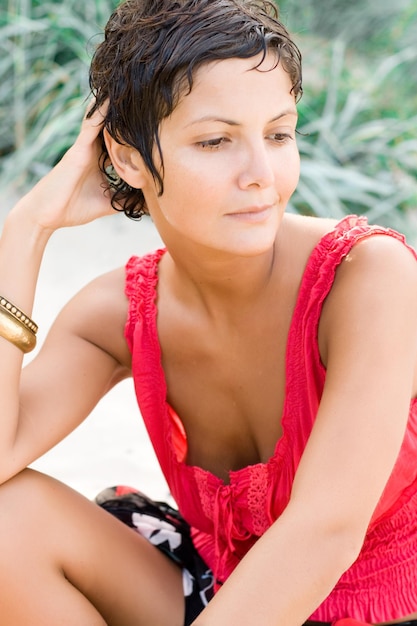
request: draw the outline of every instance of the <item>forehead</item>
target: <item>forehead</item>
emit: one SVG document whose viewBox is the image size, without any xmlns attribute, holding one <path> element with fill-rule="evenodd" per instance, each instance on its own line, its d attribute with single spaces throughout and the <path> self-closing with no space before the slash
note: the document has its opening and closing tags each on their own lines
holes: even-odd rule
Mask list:
<svg viewBox="0 0 417 626">
<path fill-rule="evenodd" d="M 193 114 L 195 108 L 202 116 L 206 110 L 226 109 L 237 112 L 249 107 L 261 108 L 273 106 L 278 108 L 281 104 L 287 108 L 292 106 L 295 112 L 295 97 L 292 92 L 292 83 L 289 74 L 277 60 L 276 54 L 268 53 L 263 61 L 261 55 L 247 59 L 234 58 L 206 63 L 198 68 L 193 78 L 193 85 L 192 90 L 181 97 L 174 113 L 185 115 Z"/>
</svg>

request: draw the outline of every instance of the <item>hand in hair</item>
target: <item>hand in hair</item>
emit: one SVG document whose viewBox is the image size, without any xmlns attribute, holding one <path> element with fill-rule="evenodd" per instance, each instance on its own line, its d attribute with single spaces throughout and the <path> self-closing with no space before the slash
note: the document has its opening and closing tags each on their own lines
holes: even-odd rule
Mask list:
<svg viewBox="0 0 417 626">
<path fill-rule="evenodd" d="M 113 213 L 105 177 L 98 167 L 99 156 L 102 149 L 102 139 L 101 132 L 105 112 L 100 108 L 90 117 L 84 116 L 80 132 L 75 142 L 59 162 L 18 204 L 15 210 L 23 210 L 25 214 L 25 220 L 29 216 L 36 226 L 51 232 L 63 227 L 80 225 Z"/>
</svg>

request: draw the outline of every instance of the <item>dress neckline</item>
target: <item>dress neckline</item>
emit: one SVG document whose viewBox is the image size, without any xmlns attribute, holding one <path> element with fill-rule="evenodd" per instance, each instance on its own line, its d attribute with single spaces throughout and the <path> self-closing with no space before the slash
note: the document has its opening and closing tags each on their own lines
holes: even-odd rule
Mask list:
<svg viewBox="0 0 417 626">
<path fill-rule="evenodd" d="M 366 232 L 370 229 L 365 217 L 347 216 L 334 225 L 330 231 L 324 233 L 314 247 L 307 260 L 300 282 L 293 313 L 288 333 L 285 354 L 285 393 L 281 419 L 282 433 L 275 444 L 273 454 L 265 461 L 252 464 L 228 472 L 229 482 L 223 479 L 212 472 L 197 465 L 188 464 L 175 453 L 176 446 L 172 445 L 170 449 L 174 462 L 182 471 L 203 476 L 207 482 L 217 488 L 230 489 L 244 477 L 253 471 L 262 470 L 283 460 L 291 453 L 289 446 L 289 421 L 290 417 L 288 409 L 291 397 L 291 389 L 289 383 L 289 365 L 293 342 L 295 341 L 305 298 L 309 296 L 306 288 L 320 261 L 327 252 L 332 242 L 336 240 L 339 234 L 346 235 L 359 227 L 361 231 Z M 186 457 L 187 445 L 187 437 L 185 428 L 180 417 L 167 401 L 167 385 L 164 371 L 162 365 L 162 355 L 157 326 L 158 272 L 159 263 L 167 249 L 161 249 L 156 252 L 154 268 L 154 278 L 152 282 L 153 324 L 153 334 L 156 339 L 159 371 L 169 424 L 168 430 L 174 445 L 175 435 L 185 438 L 181 450 L 181 456 Z M 325 368 L 321 361 L 317 341 L 313 346 L 316 359 L 323 376 L 325 375 Z M 387 229 L 377 229 L 381 232 Z"/>
</svg>

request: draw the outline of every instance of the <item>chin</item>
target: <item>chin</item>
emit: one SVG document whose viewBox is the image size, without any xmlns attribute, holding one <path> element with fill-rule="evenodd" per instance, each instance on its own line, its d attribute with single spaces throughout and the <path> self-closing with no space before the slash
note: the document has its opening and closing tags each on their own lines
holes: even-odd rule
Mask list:
<svg viewBox="0 0 417 626">
<path fill-rule="evenodd" d="M 246 256 L 258 256 L 269 252 L 274 246 L 277 238 L 278 228 L 269 228 L 264 230 L 264 232 L 248 232 L 241 236 L 236 243 L 236 247 L 240 249 L 241 253 Z"/>
<path fill-rule="evenodd" d="M 254 241 L 253 239 L 247 238 L 238 242 L 234 246 L 232 242 L 228 249 L 229 252 L 238 256 L 250 258 L 251 257 L 256 257 L 269 254 L 275 245 L 276 238 L 276 234 L 273 236 L 267 237 Z"/>
</svg>

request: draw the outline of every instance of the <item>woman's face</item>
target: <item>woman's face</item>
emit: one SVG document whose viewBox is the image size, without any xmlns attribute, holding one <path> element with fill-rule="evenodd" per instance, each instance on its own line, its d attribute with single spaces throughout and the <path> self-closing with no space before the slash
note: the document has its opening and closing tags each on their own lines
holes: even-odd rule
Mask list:
<svg viewBox="0 0 417 626">
<path fill-rule="evenodd" d="M 287 203 L 297 184 L 299 175 L 299 156 L 295 139 L 297 115 L 294 97 L 291 93 L 291 80 L 280 64 L 272 69 L 276 58 L 268 55 L 258 69 L 253 69 L 259 59 L 229 59 L 207 64 L 197 71 L 192 91 L 182 98 L 170 117 L 163 119 L 160 128 L 160 137 L 164 166 L 163 174 L 164 192 L 160 198 L 152 176 L 148 175 L 142 187 L 149 211 L 163 239 L 168 246 L 197 246 L 201 253 L 225 253 L 247 256 L 259 254 L 270 249 L 274 242 Z"/>
</svg>

